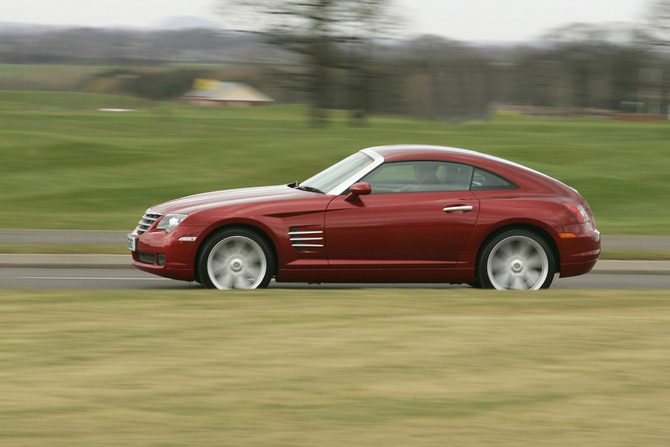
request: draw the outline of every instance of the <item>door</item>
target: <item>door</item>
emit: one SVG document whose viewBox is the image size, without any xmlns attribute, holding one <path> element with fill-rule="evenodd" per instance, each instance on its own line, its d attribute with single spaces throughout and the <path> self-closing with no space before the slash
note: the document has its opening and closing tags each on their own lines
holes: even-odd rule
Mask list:
<svg viewBox="0 0 670 447">
<path fill-rule="evenodd" d="M 325 233 L 327 252 L 330 267 L 336 269 L 424 268 L 428 269 L 450 267 L 457 263 L 472 234 L 479 212 L 479 201 L 469 190 L 472 167 L 437 161 L 387 163 L 361 180 L 372 184 L 371 195 L 360 196 L 352 202 L 345 200 L 346 195 L 335 198 L 328 206 L 325 219 Z"/>
</svg>

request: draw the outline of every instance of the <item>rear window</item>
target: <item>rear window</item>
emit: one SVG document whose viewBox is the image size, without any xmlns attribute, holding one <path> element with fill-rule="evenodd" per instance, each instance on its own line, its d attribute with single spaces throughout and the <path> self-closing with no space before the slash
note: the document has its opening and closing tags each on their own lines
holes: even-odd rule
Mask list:
<svg viewBox="0 0 670 447">
<path fill-rule="evenodd" d="M 517 185 L 503 177 L 489 171 L 478 168 L 476 168 L 473 175 L 471 187 L 471 190 L 476 191 L 499 190 L 511 190 L 520 189 Z"/>
</svg>

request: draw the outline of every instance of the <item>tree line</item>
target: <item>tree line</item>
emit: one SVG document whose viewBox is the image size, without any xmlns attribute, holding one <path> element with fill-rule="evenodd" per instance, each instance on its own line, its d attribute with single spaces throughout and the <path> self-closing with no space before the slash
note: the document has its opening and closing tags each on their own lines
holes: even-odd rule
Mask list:
<svg viewBox="0 0 670 447">
<path fill-rule="evenodd" d="M 134 95 L 159 100 L 177 98 L 189 89 L 195 76 L 250 83 L 284 103 L 309 103 L 311 121 L 316 125 L 326 124 L 328 109 L 350 109 L 353 123 L 364 123 L 368 114 L 404 114 L 424 119 L 454 121 L 487 119 L 496 106 L 526 106 L 546 111 L 608 110 L 635 113 L 667 114 L 670 88 L 670 55 L 663 37 L 653 40 L 649 33 L 617 26 L 569 25 L 548 33 L 544 39 L 524 44 L 476 45 L 434 36 L 399 39 L 382 30 L 387 26 L 383 0 L 327 0 L 271 2 L 244 0 L 246 8 L 255 8 L 253 17 L 263 14 L 287 20 L 272 20 L 272 26 L 244 32 L 223 32 L 210 29 L 147 32 L 93 29 L 50 29 L 31 32 L 0 30 L 0 64 L 95 64 L 117 68 L 101 71 L 78 86 L 81 90 Z"/>
</svg>

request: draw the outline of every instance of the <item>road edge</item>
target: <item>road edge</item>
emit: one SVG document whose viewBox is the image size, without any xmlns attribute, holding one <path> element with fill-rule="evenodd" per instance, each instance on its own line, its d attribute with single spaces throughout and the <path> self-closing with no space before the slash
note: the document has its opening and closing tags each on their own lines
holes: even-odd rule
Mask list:
<svg viewBox="0 0 670 447">
<path fill-rule="evenodd" d="M 74 269 L 132 269 L 131 255 L 94 254 L 0 254 L 0 268 L 34 268 L 57 269 L 61 268 Z M 635 261 L 625 260 L 599 260 L 590 274 L 629 274 L 652 275 L 670 275 L 670 261 L 651 261 L 639 260 Z"/>
</svg>

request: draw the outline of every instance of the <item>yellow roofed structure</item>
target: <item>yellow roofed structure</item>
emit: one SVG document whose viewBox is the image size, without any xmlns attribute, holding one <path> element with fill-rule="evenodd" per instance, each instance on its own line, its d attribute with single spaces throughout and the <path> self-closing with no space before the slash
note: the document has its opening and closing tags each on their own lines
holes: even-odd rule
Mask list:
<svg viewBox="0 0 670 447">
<path fill-rule="evenodd" d="M 221 82 L 216 80 L 202 79 L 196 79 L 194 82 L 194 88 L 183 96 L 189 103 L 199 105 L 245 106 L 250 106 L 265 105 L 274 102 L 274 99 L 264 94 L 253 87 L 246 84 L 234 82 Z"/>
</svg>

